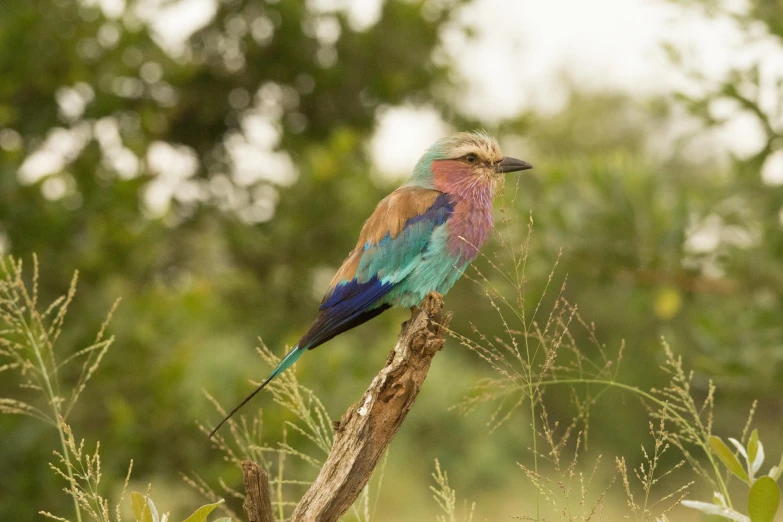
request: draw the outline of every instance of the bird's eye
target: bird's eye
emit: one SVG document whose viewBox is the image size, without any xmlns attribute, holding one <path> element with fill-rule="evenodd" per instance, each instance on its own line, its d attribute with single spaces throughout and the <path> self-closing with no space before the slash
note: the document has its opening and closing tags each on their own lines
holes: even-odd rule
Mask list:
<svg viewBox="0 0 783 522">
<path fill-rule="evenodd" d="M 472 154 L 468 154 L 465 158 L 467 162 L 472 163 L 476 162 L 477 158 L 477 157 L 475 154 L 471 153 Z"/>
</svg>

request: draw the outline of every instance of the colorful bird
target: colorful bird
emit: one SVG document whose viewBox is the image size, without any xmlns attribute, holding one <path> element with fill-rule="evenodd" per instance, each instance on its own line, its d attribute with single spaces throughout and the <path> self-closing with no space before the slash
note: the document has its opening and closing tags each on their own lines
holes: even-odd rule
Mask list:
<svg viewBox="0 0 783 522">
<path fill-rule="evenodd" d="M 370 320 L 393 306 L 411 307 L 419 305 L 429 292 L 447 293 L 475 257 L 493 229 L 493 197 L 503 174 L 533 168 L 528 162 L 503 156 L 496 141 L 485 132 L 461 132 L 440 140 L 431 146 L 417 163 L 410 178 L 380 202 L 362 228 L 357 245 L 345 260 L 331 282 L 319 309 L 319 314 L 309 329 L 266 379 L 213 430 L 210 437 L 240 408 L 273 379 L 292 365 L 301 355 L 340 334 Z"/>
</svg>

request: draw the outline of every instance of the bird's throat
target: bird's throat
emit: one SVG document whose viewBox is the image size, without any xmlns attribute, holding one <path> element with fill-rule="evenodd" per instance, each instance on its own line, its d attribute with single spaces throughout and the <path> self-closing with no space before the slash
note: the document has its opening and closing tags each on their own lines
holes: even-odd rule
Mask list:
<svg viewBox="0 0 783 522">
<path fill-rule="evenodd" d="M 434 189 L 452 195 L 455 200 L 454 214 L 448 223 L 449 232 L 448 248 L 451 254 L 459 258 L 459 262 L 470 262 L 478 255 L 478 251 L 489 236 L 493 228 L 492 204 L 496 182 L 493 178 L 483 176 L 472 167 L 456 160 L 434 161 L 432 167 Z"/>
<path fill-rule="evenodd" d="M 497 180 L 491 174 L 485 175 L 470 165 L 458 160 L 437 160 L 432 162 L 433 185 L 436 190 L 457 196 L 461 199 L 469 201 L 475 205 L 484 205 L 491 207 Z"/>
</svg>

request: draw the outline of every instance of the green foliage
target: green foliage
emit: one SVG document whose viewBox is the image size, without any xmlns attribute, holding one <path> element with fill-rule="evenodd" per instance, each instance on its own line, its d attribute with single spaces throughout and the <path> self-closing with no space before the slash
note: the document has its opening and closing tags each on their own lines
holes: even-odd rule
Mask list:
<svg viewBox="0 0 783 522">
<path fill-rule="evenodd" d="M 166 522 L 169 518 L 165 515 L 160 518 L 158 511 L 149 495 L 143 495 L 137 492 L 132 492 L 131 497 L 132 509 L 137 522 Z M 199 508 L 191 515 L 184 520 L 184 522 L 207 522 L 208 516 L 224 502 L 222 500 L 215 503 L 205 505 Z M 230 518 L 224 517 L 219 519 L 216 519 L 212 522 L 231 522 Z"/>
<path fill-rule="evenodd" d="M 131 492 L 131 500 L 133 512 L 137 522 L 159 522 L 159 516 L 156 508 L 151 499 L 147 496 L 142 495 L 136 492 Z"/>
<path fill-rule="evenodd" d="M 752 522 L 772 522 L 777 512 L 780 501 L 780 491 L 778 486 L 773 478 L 767 477 L 761 477 L 754 482 L 749 491 L 747 507 L 750 518 Z"/>
<path fill-rule="evenodd" d="M 712 450 L 715 454 L 727 468 L 739 478 L 745 482 L 750 484 L 750 480 L 746 471 L 745 471 L 737 458 L 720 438 L 716 436 L 711 436 L 709 440 Z"/>
<path fill-rule="evenodd" d="M 772 522 L 778 509 L 780 501 L 780 490 L 776 482 L 780 475 L 777 466 L 773 466 L 767 475 L 756 477 L 765 459 L 764 447 L 759 439 L 758 430 L 754 428 L 745 447 L 733 437 L 729 439 L 745 462 L 744 468 L 737 457 L 718 436 L 710 436 L 710 445 L 715 454 L 732 474 L 739 478 L 749 486 L 747 505 L 748 517 L 732 509 L 730 497 L 714 492 L 715 502 L 711 504 L 703 502 L 686 500 L 682 502 L 685 506 L 700 510 L 704 513 L 716 515 L 742 522 Z"/>
</svg>

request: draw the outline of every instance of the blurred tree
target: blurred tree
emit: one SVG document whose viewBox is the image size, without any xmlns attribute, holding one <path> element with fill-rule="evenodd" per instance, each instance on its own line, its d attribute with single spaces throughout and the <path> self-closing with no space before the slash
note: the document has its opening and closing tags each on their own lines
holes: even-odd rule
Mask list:
<svg viewBox="0 0 783 522">
<path fill-rule="evenodd" d="M 783 28 L 779 3 L 763 0 L 753 0 L 738 9 L 728 3 L 688 0 L 681 3 L 707 17 L 720 19 L 736 28 L 750 59 L 735 60 L 722 77 L 713 78 L 688 59 L 688 50 L 671 49 L 674 63 L 698 89 L 676 95 L 674 104 L 685 107 L 704 124 L 696 138 L 740 128 L 749 129 L 735 139 L 740 142 L 751 142 L 741 150 L 727 152 L 729 170 L 722 176 L 712 175 L 713 197 L 689 214 L 683 265 L 693 272 L 723 280 L 714 299 L 703 295 L 698 304 L 706 312 L 695 318 L 690 344 L 699 350 L 702 366 L 712 371 L 718 363 L 727 374 L 739 377 L 737 384 L 757 392 L 759 388 L 774 387 L 783 377 L 783 348 L 779 318 L 783 313 L 783 150 L 783 102 L 783 83 L 781 79 L 780 58 L 783 54 Z"/>
</svg>

